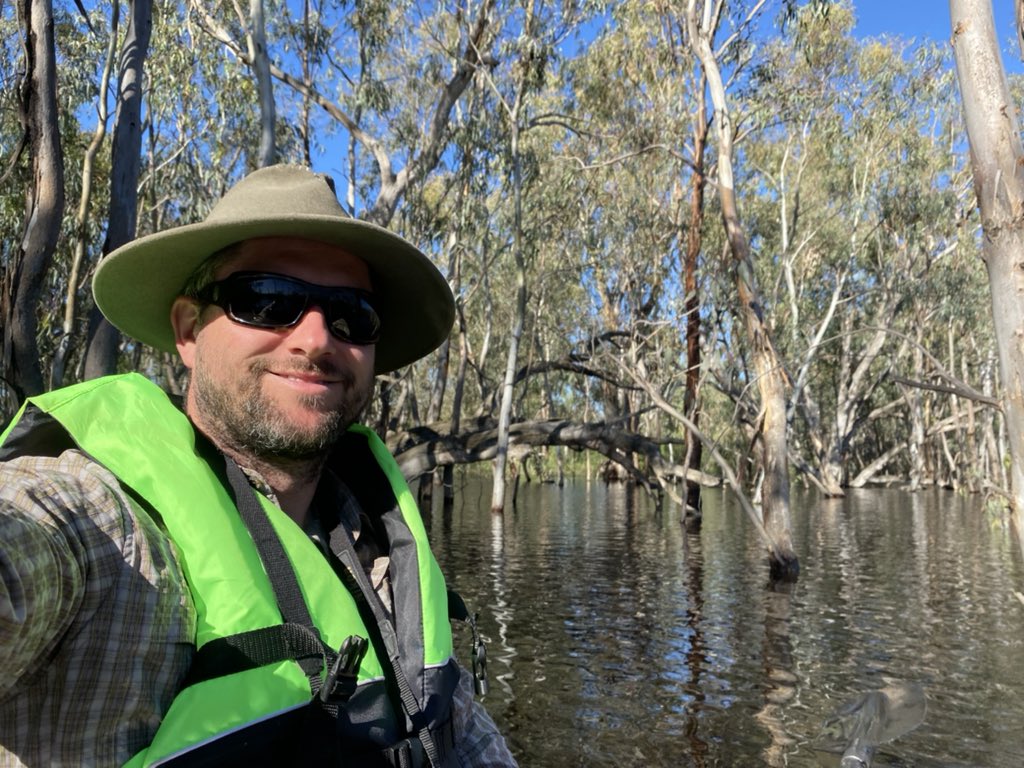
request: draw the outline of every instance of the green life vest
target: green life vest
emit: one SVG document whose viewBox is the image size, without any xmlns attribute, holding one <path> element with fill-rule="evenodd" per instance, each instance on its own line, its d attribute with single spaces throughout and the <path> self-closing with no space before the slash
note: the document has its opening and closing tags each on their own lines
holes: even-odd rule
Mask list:
<svg viewBox="0 0 1024 768">
<path fill-rule="evenodd" d="M 154 516 L 176 545 L 197 613 L 196 648 L 221 638 L 282 624 L 282 619 L 269 578 L 221 475 L 212 468 L 189 420 L 158 387 L 136 373 L 92 380 L 29 399 L 0 439 L 5 455 L 39 452 L 33 446 L 60 433 L 111 471 L 135 499 Z M 337 715 L 338 740 L 356 753 L 374 754 L 425 729 L 439 733 L 447 726 L 452 695 L 460 673 L 454 662 L 445 583 L 429 547 L 417 506 L 393 457 L 372 430 L 356 425 L 345 438 L 351 447 L 345 461 L 355 465 L 338 468 L 357 498 L 374 499 L 391 548 L 389 572 L 395 597 L 395 629 L 387 628 L 398 660 L 421 709 L 418 723 L 412 723 L 387 689 L 394 687 L 378 654 L 384 652 L 380 626 L 367 626 L 358 604 L 316 544 L 278 507 L 261 495 L 258 499 L 295 572 L 306 606 L 325 646 L 337 650 L 350 636 L 373 639 L 359 664 L 354 693 Z M 314 692 L 310 679 L 296 660 L 287 659 L 192 683 L 178 693 L 150 745 L 130 761 L 131 768 L 155 765 L 231 733 L 307 706 Z"/>
</svg>

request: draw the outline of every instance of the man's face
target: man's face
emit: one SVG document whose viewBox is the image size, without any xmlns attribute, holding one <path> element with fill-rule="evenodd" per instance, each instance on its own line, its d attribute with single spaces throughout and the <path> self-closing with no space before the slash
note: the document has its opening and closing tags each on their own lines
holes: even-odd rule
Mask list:
<svg viewBox="0 0 1024 768">
<path fill-rule="evenodd" d="M 277 329 L 258 328 L 237 323 L 218 306 L 199 307 L 194 300 L 179 298 L 171 311 L 179 353 L 192 374 L 186 409 L 193 422 L 222 449 L 265 459 L 307 459 L 322 456 L 366 407 L 373 390 L 374 346 L 349 344 L 329 333 L 322 307 L 310 305 L 295 326 Z M 275 237 L 247 240 L 214 277 L 219 280 L 240 271 L 268 272 L 292 277 L 321 286 L 372 289 L 366 263 L 335 246 L 303 239 Z"/>
</svg>

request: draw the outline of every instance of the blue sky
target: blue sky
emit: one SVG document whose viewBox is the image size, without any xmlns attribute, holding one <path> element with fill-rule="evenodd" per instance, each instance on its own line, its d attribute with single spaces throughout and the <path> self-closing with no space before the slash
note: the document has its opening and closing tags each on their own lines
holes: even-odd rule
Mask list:
<svg viewBox="0 0 1024 768">
<path fill-rule="evenodd" d="M 859 36 L 879 36 L 885 34 L 897 35 L 907 40 L 927 38 L 937 42 L 948 41 L 951 35 L 951 26 L 948 0 L 852 0 L 858 20 L 856 31 Z M 997 32 L 1002 47 L 1004 67 L 1011 73 L 1024 72 L 1019 49 L 1014 42 L 1015 34 L 1013 19 L 1014 0 L 992 0 Z"/>
</svg>

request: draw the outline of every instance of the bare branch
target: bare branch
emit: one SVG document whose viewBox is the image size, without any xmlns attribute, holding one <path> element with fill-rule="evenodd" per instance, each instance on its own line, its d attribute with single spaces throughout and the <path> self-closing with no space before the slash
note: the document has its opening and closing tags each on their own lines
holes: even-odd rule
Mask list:
<svg viewBox="0 0 1024 768">
<path fill-rule="evenodd" d="M 1002 403 L 997 399 L 984 395 L 969 387 L 933 384 L 912 380 L 896 375 L 891 375 L 892 380 L 903 385 L 914 388 L 958 396 L 988 405 L 1002 412 Z"/>
</svg>

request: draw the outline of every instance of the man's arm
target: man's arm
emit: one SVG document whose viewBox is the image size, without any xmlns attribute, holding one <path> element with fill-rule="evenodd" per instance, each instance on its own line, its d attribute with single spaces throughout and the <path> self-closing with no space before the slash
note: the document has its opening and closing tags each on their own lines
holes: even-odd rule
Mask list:
<svg viewBox="0 0 1024 768">
<path fill-rule="evenodd" d="M 4 696 L 26 672 L 32 672 L 49 656 L 76 616 L 84 597 L 86 556 L 70 514 L 72 504 L 86 495 L 80 479 L 58 469 L 57 459 L 24 457 L 0 464 L 0 697 Z"/>
<path fill-rule="evenodd" d="M 513 768 L 518 765 L 511 754 L 503 737 L 482 704 L 475 700 L 472 685 L 472 675 L 464 668 L 460 666 L 460 680 L 453 698 L 453 708 L 455 751 L 459 764 L 463 768 Z"/>
<path fill-rule="evenodd" d="M 191 663 L 195 633 L 195 616 L 188 589 L 171 544 L 144 511 L 136 506 L 112 473 L 79 451 L 69 450 L 56 457 L 23 457 L 0 463 L 0 765 L 10 764 L 9 753 L 28 765 L 120 765 L 149 743 Z"/>
</svg>

